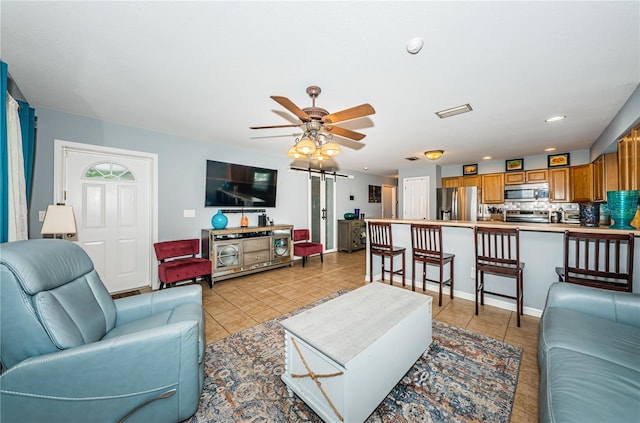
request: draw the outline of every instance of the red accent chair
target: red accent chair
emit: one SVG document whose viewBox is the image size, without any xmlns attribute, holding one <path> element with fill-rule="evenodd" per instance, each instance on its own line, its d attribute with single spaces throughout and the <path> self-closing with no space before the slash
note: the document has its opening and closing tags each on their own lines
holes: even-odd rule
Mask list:
<svg viewBox="0 0 640 423">
<path fill-rule="evenodd" d="M 180 281 L 189 280 L 196 281 L 197 276 L 204 276 L 208 281 L 211 289 L 213 285 L 211 276 L 212 268 L 212 264 L 210 260 L 204 258 L 196 257 L 199 252 L 200 239 L 184 239 L 186 240 L 167 241 L 155 243 L 154 246 L 156 256 L 159 261 L 158 271 L 158 275 L 160 282 L 160 289 L 162 289 L 167 285 L 173 284 Z"/>
<path fill-rule="evenodd" d="M 321 263 L 323 260 L 323 244 L 318 242 L 310 242 L 310 231 L 307 229 L 294 229 L 294 255 L 297 256 L 302 257 L 302 264 L 304 268 L 306 261 L 309 256 L 316 254 L 320 254 Z"/>
</svg>

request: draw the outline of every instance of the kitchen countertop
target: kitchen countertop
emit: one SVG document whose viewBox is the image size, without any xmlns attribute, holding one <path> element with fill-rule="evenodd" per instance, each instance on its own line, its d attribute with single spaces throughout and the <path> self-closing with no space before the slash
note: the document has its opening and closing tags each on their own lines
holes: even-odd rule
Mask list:
<svg viewBox="0 0 640 423">
<path fill-rule="evenodd" d="M 396 224 L 410 224 L 414 223 L 421 224 L 439 224 L 443 226 L 456 227 L 465 227 L 472 228 L 476 226 L 495 227 L 517 227 L 522 231 L 545 232 L 557 232 L 561 233 L 567 230 L 591 233 L 633 233 L 635 237 L 640 237 L 640 230 L 630 230 L 610 229 L 604 226 L 596 227 L 584 227 L 577 224 L 555 223 L 537 223 L 515 222 L 489 221 L 472 221 L 450 220 L 425 220 L 421 219 L 417 220 L 407 219 L 384 219 L 366 218 L 365 221 L 376 222 L 390 222 Z"/>
</svg>

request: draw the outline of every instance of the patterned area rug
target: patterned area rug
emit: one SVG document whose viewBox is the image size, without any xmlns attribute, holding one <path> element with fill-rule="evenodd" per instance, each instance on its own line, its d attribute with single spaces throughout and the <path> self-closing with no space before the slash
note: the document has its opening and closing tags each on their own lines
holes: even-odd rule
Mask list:
<svg viewBox="0 0 640 423">
<path fill-rule="evenodd" d="M 429 348 L 367 420 L 367 422 L 509 422 L 515 394 L 522 353 L 522 349 L 502 342 L 433 320 L 433 343 Z M 341 290 L 315 303 L 225 338 L 207 346 L 206 355 L 204 389 L 198 410 L 188 423 L 215 422 L 323 422 L 320 418 L 296 396 L 289 398 L 285 384 L 279 379 L 284 371 L 284 331 L 278 322 L 309 308 L 349 291 Z"/>
</svg>

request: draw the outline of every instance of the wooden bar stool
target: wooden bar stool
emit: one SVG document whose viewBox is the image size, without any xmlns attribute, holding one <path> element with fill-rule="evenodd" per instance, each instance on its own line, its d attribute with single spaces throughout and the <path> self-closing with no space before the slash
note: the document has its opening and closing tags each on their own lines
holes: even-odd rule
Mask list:
<svg viewBox="0 0 640 423">
<path fill-rule="evenodd" d="M 423 224 L 411 224 L 412 252 L 412 290 L 415 291 L 415 266 L 416 262 L 422 263 L 423 267 L 422 273 L 423 285 L 423 291 L 426 291 L 426 281 L 439 283 L 439 306 L 442 306 L 443 286 L 448 285 L 450 288 L 450 298 L 454 299 L 454 262 L 455 254 L 443 253 L 442 242 L 442 234 L 441 225 Z M 439 280 L 427 279 L 427 265 L 439 266 Z M 449 263 L 449 278 L 444 281 L 444 266 Z"/>
<path fill-rule="evenodd" d="M 520 327 L 520 317 L 523 313 L 523 271 L 525 264 L 520 262 L 519 245 L 519 228 L 496 228 L 475 226 L 474 231 L 475 253 L 476 257 L 475 306 L 475 314 L 478 315 L 478 297 L 480 297 L 480 304 L 484 306 L 484 297 L 485 293 L 516 300 L 517 326 Z M 501 276 L 515 278 L 516 284 L 516 296 L 485 290 L 484 278 L 485 273 Z"/>
<path fill-rule="evenodd" d="M 368 222 L 369 242 L 370 246 L 369 255 L 369 266 L 370 282 L 373 282 L 373 255 L 377 255 L 381 257 L 382 269 L 382 280 L 384 281 L 385 272 L 390 274 L 390 284 L 393 285 L 393 274 L 402 274 L 402 285 L 405 286 L 405 254 L 406 248 L 402 247 L 393 246 L 392 237 L 391 223 L 387 222 Z M 394 272 L 394 258 L 398 255 L 402 255 L 402 269 Z M 390 265 L 388 270 L 385 269 L 385 257 L 389 258 Z"/>
<path fill-rule="evenodd" d="M 576 231 L 564 231 L 564 266 L 555 268 L 560 281 L 611 290 L 632 292 L 633 281 L 634 237 L 633 233 L 608 234 L 580 232 Z"/>
</svg>

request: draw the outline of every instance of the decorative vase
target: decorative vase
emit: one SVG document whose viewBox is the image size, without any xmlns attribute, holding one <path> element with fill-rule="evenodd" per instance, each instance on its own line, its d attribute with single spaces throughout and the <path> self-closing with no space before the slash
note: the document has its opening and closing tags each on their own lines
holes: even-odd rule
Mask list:
<svg viewBox="0 0 640 423">
<path fill-rule="evenodd" d="M 247 216 L 243 214 L 240 221 L 240 226 L 243 227 L 248 227 L 248 225 L 249 221 Z"/>
<path fill-rule="evenodd" d="M 636 230 L 630 224 L 637 211 L 639 194 L 639 190 L 629 190 L 627 191 L 611 191 L 607 192 L 608 207 L 611 219 L 613 219 L 614 224 L 609 227 L 612 229 Z"/>
<path fill-rule="evenodd" d="M 216 214 L 212 216 L 211 220 L 212 226 L 216 229 L 223 229 L 227 226 L 228 220 L 228 218 L 223 214 L 221 210 L 219 210 Z"/>
<path fill-rule="evenodd" d="M 580 211 L 580 221 L 581 226 L 590 227 L 599 227 L 600 212 L 599 214 L 600 209 L 599 205 L 591 202 L 587 202 L 585 203 L 579 203 Z"/>
</svg>

